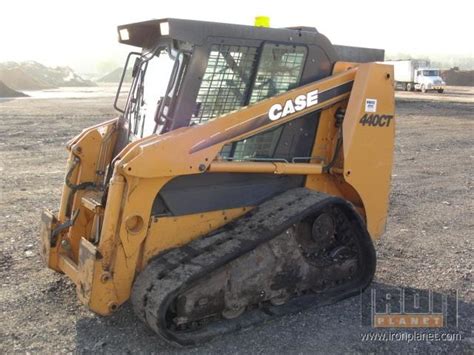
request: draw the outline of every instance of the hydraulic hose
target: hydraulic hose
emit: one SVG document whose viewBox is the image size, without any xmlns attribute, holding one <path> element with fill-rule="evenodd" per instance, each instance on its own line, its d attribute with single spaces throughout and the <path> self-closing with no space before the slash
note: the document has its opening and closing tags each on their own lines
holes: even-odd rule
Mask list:
<svg viewBox="0 0 474 355">
<path fill-rule="evenodd" d="M 81 159 L 76 156 L 75 156 L 70 168 L 65 178 L 65 184 L 73 191 L 71 192 L 75 192 L 78 190 L 83 190 L 93 188 L 97 187 L 95 186 L 97 185 L 93 182 L 85 182 L 78 184 L 74 184 L 70 182 L 70 179 L 75 168 L 79 165 Z"/>
</svg>

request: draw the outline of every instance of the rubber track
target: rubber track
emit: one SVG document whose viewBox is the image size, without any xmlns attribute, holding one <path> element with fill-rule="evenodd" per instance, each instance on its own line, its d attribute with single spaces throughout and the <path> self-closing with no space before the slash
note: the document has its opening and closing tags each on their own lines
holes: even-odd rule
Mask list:
<svg viewBox="0 0 474 355">
<path fill-rule="evenodd" d="M 158 256 L 138 275 L 133 288 L 131 300 L 136 314 L 166 341 L 181 345 L 193 345 L 221 334 L 240 329 L 269 319 L 274 316 L 296 312 L 310 306 L 332 303 L 357 293 L 369 284 L 375 271 L 375 252 L 371 240 L 359 215 L 348 202 L 342 199 L 303 188 L 296 188 L 288 191 L 264 203 L 249 213 L 215 233 L 191 242 L 182 247 L 170 250 Z M 168 328 L 166 318 L 168 308 L 176 297 L 182 293 L 215 270 L 277 236 L 304 218 L 332 205 L 342 208 L 354 228 L 358 230 L 357 237 L 362 252 L 363 268 L 361 276 L 350 283 L 336 287 L 327 292 L 316 294 L 311 293 L 293 299 L 283 306 L 259 308 L 248 311 L 236 319 L 216 321 L 194 331 L 174 331 Z"/>
</svg>

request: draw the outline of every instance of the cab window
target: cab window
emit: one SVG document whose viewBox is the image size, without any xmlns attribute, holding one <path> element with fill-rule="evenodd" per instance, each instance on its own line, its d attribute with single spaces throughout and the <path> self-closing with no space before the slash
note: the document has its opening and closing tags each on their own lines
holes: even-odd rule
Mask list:
<svg viewBox="0 0 474 355">
<path fill-rule="evenodd" d="M 211 49 L 207 66 L 201 84 L 196 101 L 197 109 L 191 120 L 191 124 L 201 124 L 246 105 L 248 93 L 251 87 L 251 79 L 253 71 L 256 65 L 257 51 L 257 47 L 220 45 L 214 45 Z"/>
<path fill-rule="evenodd" d="M 208 63 L 201 83 L 196 102 L 197 108 L 191 119 L 191 125 L 201 124 L 242 107 L 285 92 L 299 85 L 307 53 L 306 47 L 300 46 L 266 43 L 260 50 L 260 54 L 257 47 L 217 45 L 211 47 Z M 282 131 L 282 126 L 267 132 L 225 146 L 221 152 L 221 157 L 239 160 L 244 160 L 264 158 L 272 158 Z"/>
<path fill-rule="evenodd" d="M 263 49 L 260 61 L 251 93 L 250 100 L 250 104 L 254 103 L 273 96 L 280 94 L 298 86 L 301 77 L 306 55 L 306 47 L 272 44 L 266 44 Z M 222 152 L 223 157 L 231 157 L 236 160 L 257 159 L 269 159 L 274 157 L 274 153 L 283 129 L 283 125 L 271 130 L 229 145 Z"/>
</svg>

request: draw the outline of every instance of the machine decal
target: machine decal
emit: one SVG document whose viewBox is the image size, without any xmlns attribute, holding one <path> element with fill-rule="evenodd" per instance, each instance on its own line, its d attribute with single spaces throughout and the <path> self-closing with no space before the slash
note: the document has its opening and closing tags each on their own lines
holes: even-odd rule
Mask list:
<svg viewBox="0 0 474 355">
<path fill-rule="evenodd" d="M 365 112 L 369 112 L 373 113 L 377 111 L 377 99 L 374 99 L 366 98 L 365 103 Z"/>
<path fill-rule="evenodd" d="M 314 110 L 316 111 L 325 107 L 325 102 L 341 95 L 349 93 L 352 89 L 353 81 L 349 81 L 342 84 L 323 91 L 318 90 L 314 90 L 302 95 L 297 96 L 294 100 L 287 100 L 284 105 L 278 104 L 272 105 L 269 110 L 262 115 L 251 118 L 227 128 L 222 132 L 217 132 L 209 138 L 198 142 L 189 150 L 191 154 L 211 146 L 217 144 L 230 140 L 243 134 L 258 129 L 267 125 L 272 121 L 280 119 L 288 115 L 302 111 L 313 106 L 317 106 Z M 279 116 L 278 118 L 271 119 L 272 114 Z M 305 106 L 302 109 L 303 101 Z M 298 98 L 302 96 L 305 98 Z"/>
<path fill-rule="evenodd" d="M 368 126 L 377 127 L 389 127 L 392 119 L 395 116 L 391 115 L 367 114 L 366 114 L 360 119 L 359 123 L 363 126 L 368 125 Z"/>
<path fill-rule="evenodd" d="M 268 112 L 268 116 L 271 121 L 274 121 L 293 113 L 303 110 L 308 107 L 310 107 L 318 103 L 319 90 L 314 90 L 309 92 L 305 95 L 299 95 L 293 100 L 287 100 L 283 107 L 280 103 L 273 104 Z"/>
</svg>

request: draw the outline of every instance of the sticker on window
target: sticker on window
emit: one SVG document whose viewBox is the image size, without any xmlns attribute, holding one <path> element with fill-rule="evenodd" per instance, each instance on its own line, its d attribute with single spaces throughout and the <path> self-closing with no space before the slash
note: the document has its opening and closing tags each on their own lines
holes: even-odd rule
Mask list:
<svg viewBox="0 0 474 355">
<path fill-rule="evenodd" d="M 377 100 L 375 99 L 371 99 L 367 98 L 366 100 L 365 107 L 365 112 L 376 112 L 377 108 Z"/>
</svg>

